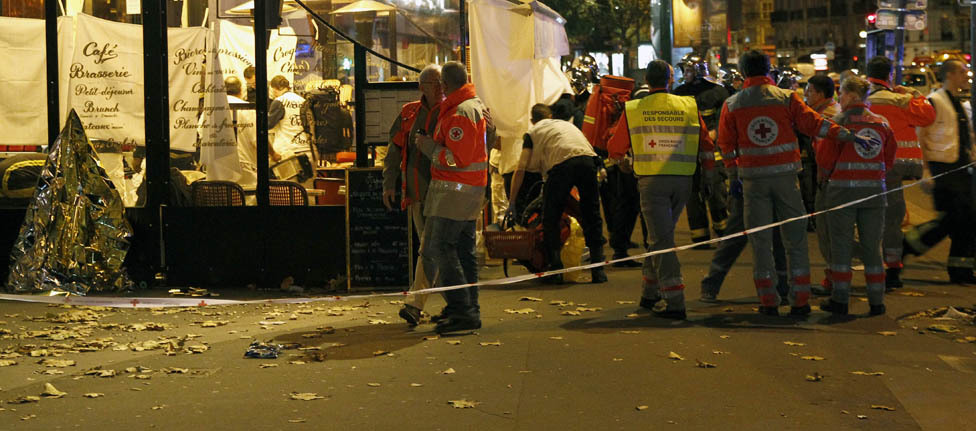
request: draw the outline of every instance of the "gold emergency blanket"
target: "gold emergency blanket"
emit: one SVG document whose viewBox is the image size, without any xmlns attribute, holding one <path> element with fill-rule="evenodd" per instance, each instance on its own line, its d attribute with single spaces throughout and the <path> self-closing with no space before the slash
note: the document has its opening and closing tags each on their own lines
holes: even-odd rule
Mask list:
<svg viewBox="0 0 976 431">
<path fill-rule="evenodd" d="M 119 194 L 97 162 L 97 156 L 85 133 L 79 116 L 72 110 L 60 135 L 50 146 L 47 160 L 17 239 L 11 252 L 11 264 L 7 289 L 21 292 L 60 291 L 83 295 L 92 290 L 122 290 L 131 284 L 122 266 L 129 244 L 127 238 L 132 236 L 132 228 L 124 217 L 124 206 Z"/>
</svg>

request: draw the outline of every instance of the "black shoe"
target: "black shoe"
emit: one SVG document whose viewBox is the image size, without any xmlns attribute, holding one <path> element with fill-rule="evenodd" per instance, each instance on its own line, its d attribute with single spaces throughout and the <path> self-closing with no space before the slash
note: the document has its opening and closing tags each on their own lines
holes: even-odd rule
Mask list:
<svg viewBox="0 0 976 431">
<path fill-rule="evenodd" d="M 603 267 L 591 268 L 591 279 L 592 277 L 591 283 L 597 284 L 598 283 L 607 283 L 608 279 Z"/>
<path fill-rule="evenodd" d="M 439 334 L 462 331 L 476 330 L 481 328 L 481 321 L 476 319 L 455 317 L 450 317 L 437 324 L 434 331 Z"/>
<path fill-rule="evenodd" d="M 438 323 L 446 319 L 447 319 L 447 315 L 442 311 L 442 312 L 436 315 L 434 315 L 430 317 L 430 321 L 433 323 Z"/>
<path fill-rule="evenodd" d="M 811 312 L 811 308 L 809 304 L 799 307 L 791 307 L 790 316 L 799 317 L 804 317 L 808 316 Z"/>
<path fill-rule="evenodd" d="M 769 307 L 765 306 L 760 306 L 758 312 L 762 315 L 779 317 L 778 307 L 770 306 Z"/>
<path fill-rule="evenodd" d="M 835 315 L 848 315 L 849 311 L 849 305 L 847 304 L 836 302 L 830 299 L 824 301 L 819 305 L 820 309 L 824 311 L 830 312 Z"/>
<path fill-rule="evenodd" d="M 686 320 L 686 310 L 683 309 L 679 310 L 670 310 L 656 311 L 652 310 L 652 312 L 656 317 L 668 319 L 681 320 Z"/>
<path fill-rule="evenodd" d="M 904 285 L 900 278 L 901 268 L 887 268 L 886 270 L 885 287 L 887 291 L 902 288 Z"/>
<path fill-rule="evenodd" d="M 652 310 L 658 302 L 659 302 L 663 299 L 659 297 L 653 299 L 649 298 L 641 297 L 639 304 L 640 307 L 645 309 Z"/>
<path fill-rule="evenodd" d="M 882 315 L 886 313 L 886 306 L 883 304 L 880 304 L 876 305 L 870 305 L 870 309 L 869 314 L 871 316 L 875 316 Z"/>
<path fill-rule="evenodd" d="M 541 282 L 548 284 L 563 284 L 564 280 L 563 278 L 563 274 L 555 274 L 547 276 L 541 278 Z M 550 271 L 559 270 L 564 268 L 561 262 L 557 261 L 550 264 L 546 271 Z"/>
<path fill-rule="evenodd" d="M 421 311 L 415 307 L 410 305 L 404 305 L 399 311 L 399 316 L 407 322 L 410 327 L 414 327 L 420 324 L 421 316 Z"/>
<path fill-rule="evenodd" d="M 632 268 L 643 267 L 642 263 L 635 260 L 628 260 L 626 261 L 616 262 L 612 264 L 613 267 L 622 268 Z M 624 258 L 628 256 L 620 256 L 612 258 L 615 259 Z"/>
</svg>

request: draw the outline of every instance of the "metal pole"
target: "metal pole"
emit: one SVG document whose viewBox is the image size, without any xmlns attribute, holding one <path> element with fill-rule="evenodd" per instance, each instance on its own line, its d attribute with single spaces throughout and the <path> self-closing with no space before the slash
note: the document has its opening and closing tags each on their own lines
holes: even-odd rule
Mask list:
<svg viewBox="0 0 976 431">
<path fill-rule="evenodd" d="M 147 197 L 147 207 L 155 208 L 169 203 L 169 165 L 170 159 L 168 83 L 166 8 L 166 0 L 145 0 L 143 4 L 143 35 L 144 47 L 145 131 Z"/>
<path fill-rule="evenodd" d="M 49 0 L 45 2 L 45 36 L 46 58 L 47 99 L 48 105 L 47 113 L 48 125 L 48 146 L 57 138 L 60 128 L 60 111 L 58 61 L 58 39 L 57 28 L 58 6 L 57 1 Z"/>
<path fill-rule="evenodd" d="M 268 110 L 269 101 L 267 69 L 267 53 L 268 39 L 266 18 L 267 0 L 255 0 L 255 6 L 253 11 L 254 19 L 255 55 L 256 114 L 257 152 L 257 182 L 256 191 L 257 203 L 259 207 L 266 207 L 270 205 L 269 190 L 268 131 L 269 127 Z"/>
<path fill-rule="evenodd" d="M 365 141 L 365 124 L 366 120 L 365 107 L 365 88 L 367 84 L 367 61 L 365 48 L 358 44 L 354 45 L 354 61 L 355 97 L 354 101 L 355 105 L 355 123 L 356 167 L 369 167 L 368 155 L 369 149 Z"/>
<path fill-rule="evenodd" d="M 907 0 L 899 0 L 898 6 L 899 4 L 897 26 L 895 30 L 895 41 L 896 47 L 894 71 L 894 79 L 893 86 L 901 85 L 902 81 L 902 74 L 904 58 L 905 28 Z"/>
<path fill-rule="evenodd" d="M 660 0 L 661 8 L 660 6 L 659 38 L 660 44 L 659 48 L 662 60 L 670 64 L 672 63 L 672 47 L 673 41 L 672 28 L 673 24 L 672 9 L 673 9 L 672 0 Z"/>
</svg>

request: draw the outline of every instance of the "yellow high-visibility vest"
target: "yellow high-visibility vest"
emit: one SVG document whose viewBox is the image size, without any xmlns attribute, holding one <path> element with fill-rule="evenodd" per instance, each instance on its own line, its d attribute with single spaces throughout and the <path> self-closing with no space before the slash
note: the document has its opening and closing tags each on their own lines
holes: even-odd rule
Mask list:
<svg viewBox="0 0 976 431">
<path fill-rule="evenodd" d="M 686 96 L 677 96 L 663 92 L 649 95 L 641 99 L 628 101 L 625 110 L 634 158 L 634 169 L 637 175 L 693 175 L 697 165 L 700 128 L 698 110 L 694 98 Z"/>
</svg>

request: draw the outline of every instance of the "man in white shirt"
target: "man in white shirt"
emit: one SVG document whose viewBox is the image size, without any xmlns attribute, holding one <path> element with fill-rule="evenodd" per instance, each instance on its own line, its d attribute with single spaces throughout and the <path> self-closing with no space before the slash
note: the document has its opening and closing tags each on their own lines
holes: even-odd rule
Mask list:
<svg viewBox="0 0 976 431">
<path fill-rule="evenodd" d="M 227 94 L 227 101 L 231 108 L 231 112 L 236 125 L 235 132 L 238 151 L 238 157 L 241 167 L 241 177 L 237 182 L 245 189 L 254 189 L 256 185 L 256 162 L 257 158 L 256 149 L 256 112 L 252 109 L 234 109 L 234 105 L 248 103 L 243 98 L 244 94 L 242 82 L 235 76 L 229 76 L 224 81 L 225 90 Z M 269 148 L 269 154 L 273 153 L 273 149 Z"/>
<path fill-rule="evenodd" d="M 599 165 L 592 147 L 581 131 L 568 121 L 552 119 L 552 113 L 548 105 L 538 104 L 531 109 L 532 126 L 524 137 L 522 151 L 518 165 L 513 177 L 510 196 L 518 196 L 524 171 L 528 168 L 531 160 L 538 160 L 546 178 L 543 190 L 543 235 L 548 266 L 548 270 L 563 269 L 560 257 L 561 242 L 559 222 L 573 186 L 577 188 L 580 195 L 581 224 L 584 234 L 585 242 L 590 251 L 591 263 L 604 262 L 603 245 L 605 241 L 603 235 L 603 222 L 600 215 L 597 176 Z M 608 281 L 603 266 L 591 269 L 593 283 L 602 283 Z M 552 276 L 546 281 L 559 283 L 563 278 L 561 274 Z"/>
<path fill-rule="evenodd" d="M 276 75 L 270 82 L 270 89 L 273 100 L 269 108 L 269 131 L 274 134 L 273 149 L 284 158 L 306 153 L 311 161 L 311 146 L 307 134 L 304 133 L 301 120 L 301 108 L 306 99 L 291 91 L 291 84 L 284 76 Z"/>
</svg>

